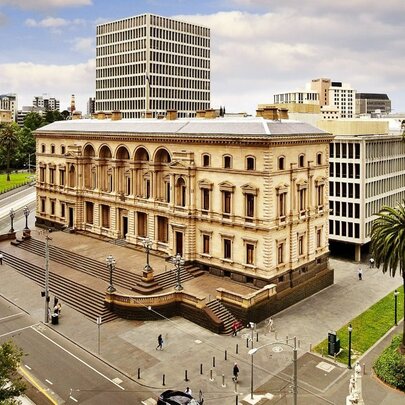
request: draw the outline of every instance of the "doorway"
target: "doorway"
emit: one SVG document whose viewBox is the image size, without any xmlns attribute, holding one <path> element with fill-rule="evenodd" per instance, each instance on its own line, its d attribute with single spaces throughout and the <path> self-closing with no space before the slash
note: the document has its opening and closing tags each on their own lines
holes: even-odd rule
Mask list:
<svg viewBox="0 0 405 405">
<path fill-rule="evenodd" d="M 128 232 L 128 217 L 126 216 L 122 216 L 121 229 L 121 237 L 125 239 Z"/>
<path fill-rule="evenodd" d="M 176 231 L 175 234 L 175 241 L 176 243 L 175 250 L 176 255 L 177 253 L 183 256 L 183 233 L 181 232 Z"/>
<path fill-rule="evenodd" d="M 74 226 L 74 209 L 73 207 L 69 207 L 69 219 L 68 226 L 69 228 L 73 228 Z"/>
</svg>

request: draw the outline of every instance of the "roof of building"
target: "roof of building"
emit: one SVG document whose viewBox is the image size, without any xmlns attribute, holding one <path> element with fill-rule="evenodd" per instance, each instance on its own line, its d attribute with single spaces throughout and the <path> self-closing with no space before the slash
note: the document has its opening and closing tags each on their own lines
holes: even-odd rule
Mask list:
<svg viewBox="0 0 405 405">
<path fill-rule="evenodd" d="M 372 99 L 385 100 L 389 100 L 389 98 L 387 94 L 379 93 L 356 93 L 356 99 Z"/>
<path fill-rule="evenodd" d="M 324 135 L 328 133 L 320 129 L 307 123 L 303 122 L 288 120 L 274 121 L 264 119 L 260 117 L 238 118 L 219 118 L 213 119 L 183 118 L 174 120 L 156 119 L 126 119 L 113 121 L 109 119 L 100 120 L 96 119 L 83 119 L 64 121 L 57 121 L 38 129 L 37 133 L 77 132 L 84 133 L 126 133 L 152 135 L 168 135 L 172 134 L 178 136 L 186 135 L 230 136 L 258 137 L 279 136 Z"/>
</svg>

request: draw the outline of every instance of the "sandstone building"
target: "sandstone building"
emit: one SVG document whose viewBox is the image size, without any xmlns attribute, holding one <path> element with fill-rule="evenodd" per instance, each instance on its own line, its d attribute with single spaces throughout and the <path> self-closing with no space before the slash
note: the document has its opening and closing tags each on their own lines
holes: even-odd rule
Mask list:
<svg viewBox="0 0 405 405">
<path fill-rule="evenodd" d="M 111 238 L 121 238 L 132 244 L 142 246 L 142 240 L 148 235 L 153 241 L 153 249 L 170 256 L 180 253 L 185 259 L 214 274 L 230 277 L 237 281 L 250 282 L 260 287 L 270 283 L 276 284 L 278 293 L 304 282 L 311 283 L 328 271 L 328 151 L 333 136 L 306 123 L 277 120 L 277 111 L 269 110 L 254 118 L 177 119 L 175 111 L 169 111 L 166 119 L 121 120 L 118 112 L 111 119 L 59 121 L 36 130 L 37 156 L 37 223 L 67 227 Z M 333 274 L 324 282 L 329 285 L 333 280 Z"/>
</svg>

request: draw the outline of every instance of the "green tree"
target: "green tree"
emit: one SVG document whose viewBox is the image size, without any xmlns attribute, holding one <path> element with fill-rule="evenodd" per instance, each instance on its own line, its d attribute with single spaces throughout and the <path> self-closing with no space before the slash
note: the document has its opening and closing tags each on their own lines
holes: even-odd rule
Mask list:
<svg viewBox="0 0 405 405">
<path fill-rule="evenodd" d="M 32 112 L 28 113 L 24 120 L 24 126 L 28 128 L 32 131 L 33 131 L 46 124 L 46 123 L 43 118 L 42 115 L 37 112 Z"/>
<path fill-rule="evenodd" d="M 10 181 L 10 163 L 12 154 L 15 152 L 19 143 L 18 132 L 19 134 L 19 127 L 15 122 L 3 124 L 0 130 L 0 147 L 5 156 L 6 164 L 7 181 Z"/>
<path fill-rule="evenodd" d="M 26 387 L 24 382 L 18 373 L 18 369 L 23 355 L 22 349 L 16 347 L 13 342 L 9 341 L 0 345 L 0 404 L 18 404 L 19 402 L 15 398 L 21 395 L 25 391 Z"/>
<path fill-rule="evenodd" d="M 389 272 L 390 276 L 395 277 L 397 271 L 402 276 L 404 288 L 405 286 L 405 200 L 394 208 L 387 206 L 383 206 L 373 223 L 371 231 L 371 251 L 377 267 L 382 266 L 382 273 Z M 402 342 L 400 348 L 401 353 L 405 355 L 405 321 L 403 325 Z M 405 293 L 404 295 L 404 305 L 405 303 Z"/>
</svg>

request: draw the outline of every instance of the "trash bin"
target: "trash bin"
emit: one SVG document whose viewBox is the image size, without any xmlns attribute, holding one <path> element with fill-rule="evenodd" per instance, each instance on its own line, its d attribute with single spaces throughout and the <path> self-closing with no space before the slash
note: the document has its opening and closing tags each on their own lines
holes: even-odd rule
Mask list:
<svg viewBox="0 0 405 405">
<path fill-rule="evenodd" d="M 59 315 L 54 313 L 53 315 L 52 313 L 51 320 L 52 325 L 57 325 L 59 320 Z"/>
</svg>

